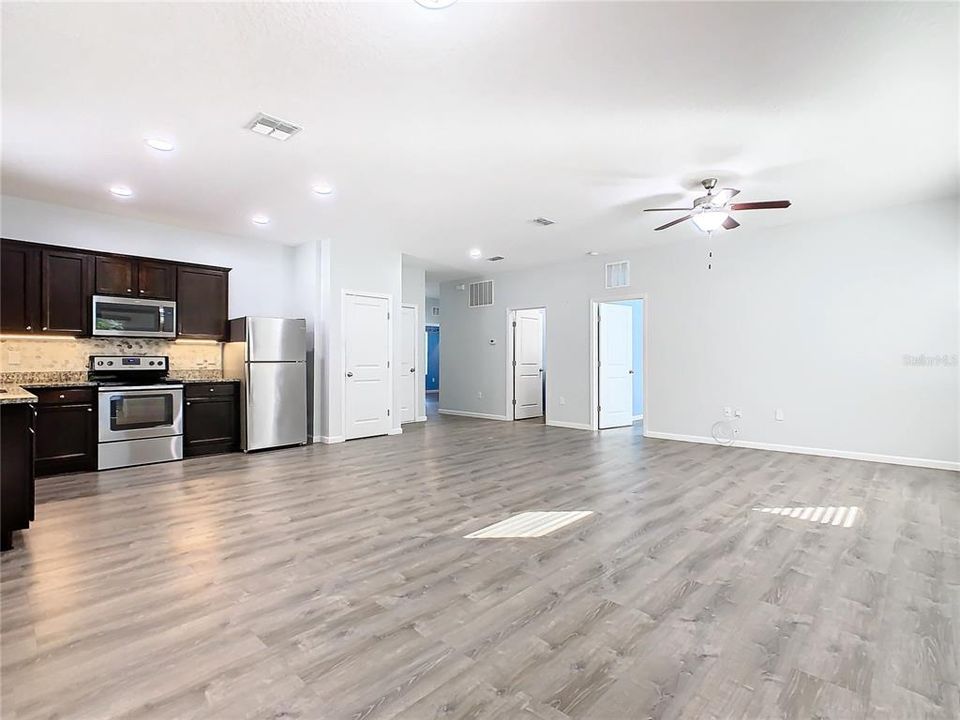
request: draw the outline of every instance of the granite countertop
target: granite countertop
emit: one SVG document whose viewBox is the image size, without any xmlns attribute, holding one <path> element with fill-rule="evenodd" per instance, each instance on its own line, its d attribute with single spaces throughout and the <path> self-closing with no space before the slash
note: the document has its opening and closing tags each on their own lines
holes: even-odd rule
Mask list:
<svg viewBox="0 0 960 720">
<path fill-rule="evenodd" d="M 223 383 L 235 383 L 240 382 L 240 378 L 218 377 L 220 376 L 203 378 L 181 378 L 175 376 L 168 378 L 168 380 L 178 382 L 185 384 L 200 384 Z"/>
<path fill-rule="evenodd" d="M 38 398 L 21 387 L 17 385 L 9 384 L 2 384 L 0 387 L 0 404 L 19 404 L 36 402 Z"/>
<path fill-rule="evenodd" d="M 97 387 L 97 382 L 75 380 L 55 380 L 57 381 L 42 382 L 38 381 L 30 382 L 23 382 L 20 386 L 24 388 L 41 388 L 50 387 L 54 388 L 69 387 Z"/>
</svg>

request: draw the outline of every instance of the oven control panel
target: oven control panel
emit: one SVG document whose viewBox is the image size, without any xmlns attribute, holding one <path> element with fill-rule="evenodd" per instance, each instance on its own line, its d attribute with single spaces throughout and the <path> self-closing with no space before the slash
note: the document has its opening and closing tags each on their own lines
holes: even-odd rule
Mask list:
<svg viewBox="0 0 960 720">
<path fill-rule="evenodd" d="M 90 370 L 166 370 L 168 366 L 168 356 L 139 356 L 115 355 L 103 356 L 95 355 L 90 357 Z"/>
</svg>

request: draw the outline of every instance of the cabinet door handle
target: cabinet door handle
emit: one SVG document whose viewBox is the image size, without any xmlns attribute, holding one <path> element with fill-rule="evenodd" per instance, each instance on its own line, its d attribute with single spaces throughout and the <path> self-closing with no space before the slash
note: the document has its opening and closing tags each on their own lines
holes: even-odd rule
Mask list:
<svg viewBox="0 0 960 720">
<path fill-rule="evenodd" d="M 139 291 L 140 294 L 144 294 L 145 292 L 145 290 L 141 289 Z"/>
<path fill-rule="evenodd" d="M 192 402 L 188 401 L 186 403 L 187 406 L 190 406 Z"/>
<path fill-rule="evenodd" d="M 93 411 L 93 409 L 91 408 L 87 408 L 87 412 L 90 413 L 94 412 Z"/>
<path fill-rule="evenodd" d="M 127 293 L 131 293 L 132 291 L 132 289 L 131 288 L 127 288 L 126 291 Z"/>
<path fill-rule="evenodd" d="M 59 397 L 60 399 L 64 399 L 65 398 L 65 394 L 60 394 Z"/>
<path fill-rule="evenodd" d="M 212 387 L 210 389 L 209 387 L 209 392 L 214 392 L 216 388 Z"/>
<path fill-rule="evenodd" d="M 45 331 L 49 329 L 47 328 L 49 327 L 45 326 L 43 328 L 42 326 L 42 331 Z"/>
<path fill-rule="evenodd" d="M 32 327 L 31 325 L 27 325 L 25 329 L 28 331 L 32 331 Z"/>
</svg>

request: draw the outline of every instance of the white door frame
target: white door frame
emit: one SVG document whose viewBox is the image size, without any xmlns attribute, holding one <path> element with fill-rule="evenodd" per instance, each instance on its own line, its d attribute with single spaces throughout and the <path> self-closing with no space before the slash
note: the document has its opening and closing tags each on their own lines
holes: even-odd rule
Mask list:
<svg viewBox="0 0 960 720">
<path fill-rule="evenodd" d="M 394 366 L 393 327 L 396 320 L 392 293 L 388 294 L 342 289 L 341 294 L 340 331 L 340 349 L 341 417 L 342 438 L 347 436 L 346 419 L 346 350 L 346 296 L 354 296 L 369 297 L 387 300 L 389 316 L 387 345 L 388 359 L 388 391 L 390 406 L 391 427 L 387 434 L 402 434 L 402 429 L 399 425 L 399 420 L 396 416 L 397 405 L 394 393 L 394 374 L 398 371 Z M 398 427 L 392 427 L 395 419 Z"/>
<path fill-rule="evenodd" d="M 418 370 L 414 373 L 415 383 L 415 388 L 414 397 L 415 401 L 414 410 L 414 419 L 408 422 L 424 422 L 428 418 L 419 414 L 419 404 L 421 396 L 425 396 L 425 372 L 426 358 L 421 356 L 423 349 L 422 339 L 420 335 L 421 327 L 420 305 L 413 303 L 401 303 L 401 313 L 404 308 L 413 309 L 415 314 L 415 332 L 416 338 L 414 342 L 415 352 L 415 369 Z M 401 319 L 401 330 L 402 328 L 402 317 Z"/>
<path fill-rule="evenodd" d="M 647 436 L 650 417 L 648 409 L 648 398 L 649 394 L 648 373 L 649 302 L 648 293 L 624 292 L 598 298 L 591 299 L 589 319 L 590 327 L 589 333 L 590 341 L 590 411 L 591 419 L 590 426 L 593 431 L 599 431 L 599 414 L 597 410 L 599 399 L 598 345 L 599 339 L 597 331 L 599 309 L 599 305 L 603 303 L 612 303 L 633 300 L 643 300 L 643 321 L 642 333 L 643 337 L 642 370 L 643 394 L 642 398 L 643 430 L 643 435 Z"/>
<path fill-rule="evenodd" d="M 542 352 L 546 357 L 547 333 L 547 307 L 543 305 L 506 308 L 506 379 L 505 406 L 504 418 L 509 421 L 514 421 L 514 369 L 512 364 L 514 352 L 514 334 L 512 325 L 515 312 L 525 310 L 541 310 L 543 314 L 542 335 Z M 545 393 L 543 413 L 544 423 L 548 424 L 547 408 L 549 396 L 549 388 L 545 388 Z"/>
</svg>

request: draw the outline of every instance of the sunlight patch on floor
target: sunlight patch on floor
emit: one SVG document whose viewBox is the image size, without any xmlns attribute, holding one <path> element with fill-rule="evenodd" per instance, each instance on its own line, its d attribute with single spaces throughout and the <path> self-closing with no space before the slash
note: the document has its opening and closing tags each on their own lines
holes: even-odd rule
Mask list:
<svg viewBox="0 0 960 720">
<path fill-rule="evenodd" d="M 823 525 L 840 526 L 848 528 L 853 526 L 861 512 L 857 506 L 802 506 L 800 507 L 784 507 L 752 508 L 758 512 L 812 522 Z"/>
<path fill-rule="evenodd" d="M 593 511 L 535 511 L 520 513 L 477 531 L 464 536 L 464 538 L 518 538 L 541 537 L 547 535 L 593 514 Z"/>
</svg>

